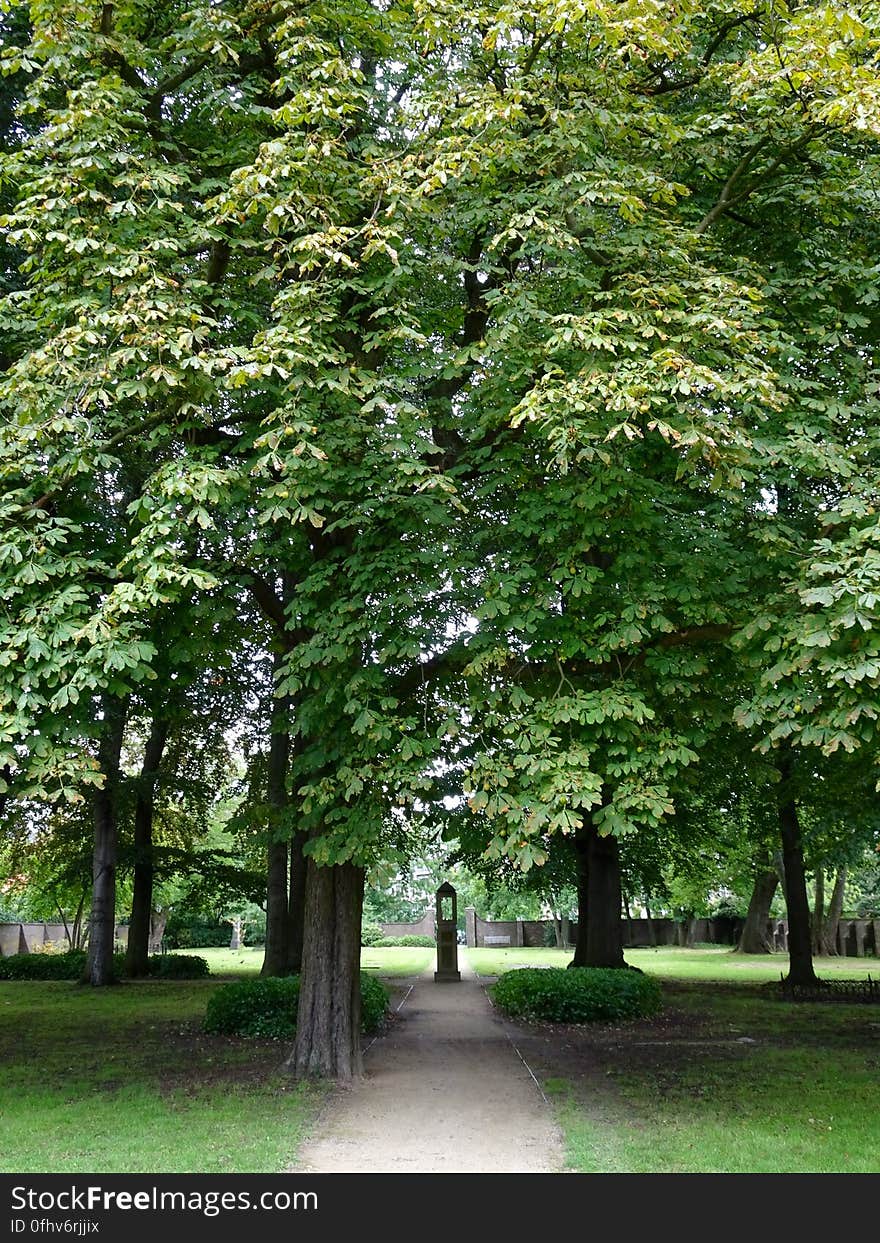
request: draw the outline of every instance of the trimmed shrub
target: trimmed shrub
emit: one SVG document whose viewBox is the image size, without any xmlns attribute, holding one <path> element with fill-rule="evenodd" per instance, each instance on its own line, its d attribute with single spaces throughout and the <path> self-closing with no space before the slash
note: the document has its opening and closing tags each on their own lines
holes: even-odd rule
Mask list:
<svg viewBox="0 0 880 1243">
<path fill-rule="evenodd" d="M 17 954 L 0 959 L 0 979 L 15 980 L 76 980 L 80 978 L 85 968 L 87 956 L 85 950 L 77 950 L 64 953 Z"/>
<path fill-rule="evenodd" d="M 498 1006 L 512 1017 L 563 1023 L 611 1022 L 651 1016 L 662 1007 L 661 989 L 653 978 L 633 969 L 587 968 L 525 968 L 512 970 L 502 975 L 490 991 Z"/>
<path fill-rule="evenodd" d="M 208 977 L 210 973 L 209 963 L 203 957 L 195 955 L 170 954 L 152 956 L 149 961 L 150 974 L 167 979 L 199 979 Z"/>
<path fill-rule="evenodd" d="M 282 1039 L 295 1035 L 297 1007 L 300 987 L 300 976 L 291 976 L 283 978 L 261 977 L 241 980 L 221 987 L 208 1000 L 204 1029 L 213 1034 Z M 361 973 L 362 1019 L 362 1032 L 372 1031 L 379 1025 L 387 1009 L 388 995 L 382 981 Z"/>
<path fill-rule="evenodd" d="M 371 1032 L 377 1029 L 384 1018 L 388 1005 L 389 994 L 384 984 L 377 977 L 361 972 L 361 1028 L 363 1032 Z"/>
<path fill-rule="evenodd" d="M 361 942 L 362 946 L 371 947 L 377 945 L 383 938 L 383 932 L 380 924 L 373 922 L 366 922 L 362 924 L 361 935 Z"/>
<path fill-rule="evenodd" d="M 19 954 L 0 959 L 0 979 L 31 980 L 79 980 L 85 972 L 87 957 L 85 949 L 62 953 Z M 189 955 L 152 955 L 149 960 L 149 975 L 163 979 L 197 979 L 209 976 L 209 966 L 205 958 Z M 123 953 L 114 953 L 114 975 L 120 979 L 125 977 L 125 957 Z"/>
<path fill-rule="evenodd" d="M 241 980 L 221 987 L 208 999 L 204 1029 L 209 1033 L 252 1037 L 279 1038 L 289 1037 L 295 1032 L 297 1008 L 300 984 L 299 975 L 284 978 L 262 977 Z"/>
<path fill-rule="evenodd" d="M 434 948 L 436 943 L 433 937 L 412 934 L 395 937 L 383 937 L 372 943 L 374 948 L 416 947 L 421 948 Z"/>
</svg>

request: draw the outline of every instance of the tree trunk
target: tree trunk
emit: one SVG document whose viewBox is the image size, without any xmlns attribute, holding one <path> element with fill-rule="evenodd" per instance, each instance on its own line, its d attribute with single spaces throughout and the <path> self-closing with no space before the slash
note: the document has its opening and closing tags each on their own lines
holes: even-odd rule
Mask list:
<svg viewBox="0 0 880 1243">
<path fill-rule="evenodd" d="M 657 937 L 656 930 L 647 897 L 646 896 L 645 905 L 646 918 L 648 929 L 649 946 L 657 947 Z"/>
<path fill-rule="evenodd" d="M 120 773 L 120 760 L 128 702 L 105 694 L 102 700 L 103 719 L 98 751 L 99 766 L 104 778 L 103 786 L 95 792 L 93 806 L 93 884 L 88 957 L 84 981 L 94 986 L 105 986 L 114 983 L 113 959 L 115 935 L 116 877 L 118 842 L 118 792 Z"/>
<path fill-rule="evenodd" d="M 286 701 L 277 701 L 273 715 L 268 764 L 268 800 L 270 807 L 265 951 L 261 974 L 265 976 L 285 976 L 288 972 L 289 901 L 288 880 L 288 863 L 289 839 L 284 821 L 284 814 L 287 807 L 287 777 L 290 753 L 288 705 Z M 276 668 L 282 658 L 276 656 Z"/>
<path fill-rule="evenodd" d="M 744 924 L 735 952 L 750 954 L 763 954 L 773 952 L 774 947 L 772 935 L 768 929 L 771 905 L 779 882 L 777 871 L 764 867 L 756 875 Z"/>
<path fill-rule="evenodd" d="M 789 973 L 787 978 L 790 984 L 815 984 L 816 980 L 812 959 L 811 926 L 801 834 L 795 799 L 791 786 L 792 766 L 790 758 L 783 756 L 780 765 L 782 784 L 780 791 L 779 822 L 785 878 L 788 924 Z"/>
<path fill-rule="evenodd" d="M 633 944 L 633 924 L 628 895 L 626 891 L 622 891 L 622 897 L 627 928 L 627 944 L 630 948 Z"/>
<path fill-rule="evenodd" d="M 145 747 L 134 812 L 134 866 L 132 906 L 125 960 L 126 974 L 133 979 L 147 976 L 150 949 L 154 875 L 152 838 L 155 786 L 170 727 L 168 718 L 154 712 L 149 736 Z"/>
<path fill-rule="evenodd" d="M 569 967 L 587 966 L 587 942 L 589 895 L 589 826 L 583 825 L 575 831 L 576 870 L 578 917 L 574 957 Z"/>
<path fill-rule="evenodd" d="M 350 863 L 320 868 L 310 858 L 307 865 L 304 946 L 295 1046 L 285 1066 L 299 1079 L 326 1077 L 345 1083 L 361 1076 L 362 1070 L 360 1035 L 360 938 L 364 883 L 364 870 Z"/>
<path fill-rule="evenodd" d="M 842 912 L 847 875 L 847 866 L 841 866 L 838 870 L 832 892 L 828 913 L 823 924 L 823 933 L 821 946 L 819 952 L 827 956 L 835 956 L 839 953 L 837 941 L 838 929 Z"/>
<path fill-rule="evenodd" d="M 821 954 L 824 937 L 824 870 L 820 865 L 815 872 L 815 893 L 811 927 L 812 945 L 812 951 L 815 956 Z"/>
<path fill-rule="evenodd" d="M 621 906 L 622 898 L 618 840 L 614 835 L 601 836 L 592 824 L 589 831 L 588 867 L 588 894 L 586 966 L 623 968 L 627 966 L 623 956 Z"/>
<path fill-rule="evenodd" d="M 307 859 L 303 852 L 307 839 L 307 834 L 303 832 L 293 834 L 290 844 L 289 895 L 288 908 L 287 955 L 287 974 L 299 974 L 302 968 L 306 885 L 306 870 Z"/>
</svg>

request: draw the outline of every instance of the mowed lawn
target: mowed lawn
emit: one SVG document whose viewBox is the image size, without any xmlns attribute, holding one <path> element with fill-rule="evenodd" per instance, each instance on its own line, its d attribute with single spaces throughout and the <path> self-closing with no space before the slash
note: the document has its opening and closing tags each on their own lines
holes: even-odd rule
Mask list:
<svg viewBox="0 0 880 1243">
<path fill-rule="evenodd" d="M 0 1172 L 242 1172 L 279 1172 L 289 1167 L 315 1118 L 325 1089 L 295 1084 L 280 1066 L 288 1049 L 281 1042 L 208 1036 L 201 1030 L 209 995 L 227 979 L 259 974 L 263 948 L 184 950 L 208 959 L 213 979 L 192 982 L 155 980 L 95 990 L 65 982 L 0 982 Z M 403 947 L 364 950 L 363 969 L 391 978 L 416 975 L 433 961 L 433 950 Z"/>
<path fill-rule="evenodd" d="M 569 1168 L 582 1172 L 827 1172 L 880 1173 L 880 1005 L 787 1003 L 773 998 L 760 984 L 777 979 L 787 966 L 786 955 L 739 956 L 722 947 L 627 951 L 627 960 L 660 978 L 664 991 L 665 1011 L 655 1020 L 616 1025 L 560 1026 L 549 1041 L 547 1025 L 521 1025 L 521 1046 L 555 1108 L 565 1135 Z M 506 949 L 467 951 L 476 971 L 489 976 L 524 965 L 566 966 L 571 951 Z M 827 978 L 880 976 L 878 959 L 817 959 L 817 974 Z"/>
<path fill-rule="evenodd" d="M 201 1029 L 208 997 L 219 984 L 212 982 L 151 981 L 95 990 L 66 982 L 4 982 L 0 982 L 0 1161 L 1 1172 L 280 1172 L 290 1165 L 323 1097 L 321 1089 L 296 1084 L 279 1068 L 286 1050 L 280 1043 L 206 1036 Z"/>
<path fill-rule="evenodd" d="M 721 982 L 764 982 L 777 979 L 789 969 L 787 954 L 741 955 L 724 946 L 706 946 L 697 948 L 664 947 L 627 950 L 625 954 L 626 961 L 652 975 L 671 980 L 713 980 Z M 566 967 L 572 960 L 572 950 L 511 948 L 466 949 L 467 960 L 478 975 L 490 977 L 521 966 L 545 966 Z M 873 958 L 815 958 L 815 968 L 819 978 L 880 978 L 880 960 Z"/>
<path fill-rule="evenodd" d="M 435 949 L 410 947 L 377 948 L 363 947 L 361 957 L 362 969 L 371 973 L 392 978 L 412 976 L 421 973 L 433 962 L 436 954 Z M 208 961 L 211 974 L 215 976 L 225 976 L 259 974 L 263 960 L 263 947 L 244 947 L 237 951 L 221 948 L 208 948 L 174 951 L 183 954 L 194 954 L 203 957 Z"/>
</svg>

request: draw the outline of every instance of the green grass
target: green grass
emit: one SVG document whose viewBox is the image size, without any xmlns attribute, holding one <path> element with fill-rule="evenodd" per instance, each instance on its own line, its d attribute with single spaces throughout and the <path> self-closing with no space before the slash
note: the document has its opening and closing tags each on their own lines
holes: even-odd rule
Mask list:
<svg viewBox="0 0 880 1243">
<path fill-rule="evenodd" d="M 419 974 L 433 962 L 436 953 L 435 949 L 406 947 L 384 948 L 366 948 L 362 950 L 361 961 L 362 969 L 381 976 L 394 977 L 405 977 Z M 226 948 L 207 948 L 189 951 L 181 950 L 176 952 L 198 954 L 208 961 L 211 973 L 216 976 L 237 976 L 259 974 L 263 960 L 263 947 L 245 947 L 237 951 L 232 951 Z"/>
<path fill-rule="evenodd" d="M 436 960 L 436 948 L 402 947 L 387 948 L 363 947 L 361 957 L 361 965 L 363 970 L 374 972 L 380 976 L 397 977 L 414 976 L 427 969 Z"/>
<path fill-rule="evenodd" d="M 320 1088 L 294 1084 L 279 1068 L 285 1046 L 273 1041 L 243 1042 L 202 1034 L 201 1025 L 213 982 L 158 981 L 97 991 L 65 982 L 0 983 L 0 1172 L 278 1172 L 290 1165 L 323 1097 Z"/>
<path fill-rule="evenodd" d="M 598 1055 L 598 1091 L 563 1078 L 551 1078 L 544 1088 L 555 1102 L 566 1139 L 569 1167 L 582 1172 L 685 1172 L 876 1173 L 880 1168 L 876 1121 L 880 1113 L 880 1081 L 877 1043 L 880 1015 L 875 1007 L 789 1005 L 734 988 L 721 993 L 702 983 L 669 998 L 687 1022 L 684 1027 L 655 1032 L 653 1044 L 644 1030 L 614 1032 L 615 1039 L 593 1042 L 591 1052 Z M 737 1043 L 746 1034 L 755 1044 Z"/>
<path fill-rule="evenodd" d="M 581 1172 L 880 1172 L 876 1122 L 880 1114 L 880 1010 L 877 1006 L 792 1004 L 769 999 L 757 986 L 787 970 L 787 955 L 739 956 L 724 947 L 664 948 L 627 951 L 626 960 L 663 981 L 667 1009 L 656 1021 L 565 1029 L 564 1039 L 546 1042 L 546 1026 L 532 1053 L 565 1135 L 569 1168 Z M 566 966 L 572 951 L 506 948 L 467 950 L 468 959 L 479 975 L 497 975 L 519 966 Z M 880 976 L 878 959 L 816 959 L 817 975 L 827 978 Z"/>
<path fill-rule="evenodd" d="M 624 953 L 628 963 L 661 978 L 676 980 L 702 980 L 760 982 L 777 979 L 788 970 L 787 954 L 759 955 L 738 955 L 723 945 L 690 949 L 674 947 L 629 950 Z M 479 976 L 497 975 L 520 966 L 566 966 L 572 959 L 572 950 L 511 948 L 466 950 L 469 963 Z M 815 969 L 820 978 L 858 978 L 870 974 L 875 978 L 880 977 L 880 961 L 876 958 L 838 958 L 815 958 Z"/>
</svg>

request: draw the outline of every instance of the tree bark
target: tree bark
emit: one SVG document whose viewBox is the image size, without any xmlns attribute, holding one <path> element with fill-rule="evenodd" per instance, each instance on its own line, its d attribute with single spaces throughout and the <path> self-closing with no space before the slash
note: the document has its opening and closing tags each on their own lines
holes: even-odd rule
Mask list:
<svg viewBox="0 0 880 1243">
<path fill-rule="evenodd" d="M 847 866 L 841 866 L 837 872 L 827 915 L 823 923 L 823 935 L 819 952 L 826 956 L 837 956 L 839 952 L 837 941 L 838 929 L 842 912 L 847 876 Z"/>
<path fill-rule="evenodd" d="M 788 923 L 789 974 L 788 983 L 809 985 L 817 982 L 812 962 L 811 926 L 801 832 L 794 795 L 791 785 L 792 765 L 789 757 L 783 756 L 780 764 L 781 784 L 779 799 L 779 824 L 784 868 Z"/>
<path fill-rule="evenodd" d="M 645 902 L 646 922 L 647 920 L 649 943 L 651 947 L 656 947 L 657 943 L 657 937 L 656 930 L 647 897 L 646 896 Z"/>
<path fill-rule="evenodd" d="M 735 952 L 750 954 L 763 954 L 773 952 L 774 947 L 772 935 L 768 929 L 771 905 L 779 882 L 778 872 L 765 866 L 756 875 L 744 924 Z"/>
<path fill-rule="evenodd" d="M 118 791 L 120 776 L 120 760 L 128 703 L 106 694 L 102 699 L 103 722 L 98 750 L 98 761 L 104 780 L 102 787 L 95 791 L 93 806 L 93 884 L 88 957 L 86 967 L 85 982 L 97 987 L 114 984 L 114 954 L 116 902 L 116 877 L 118 846 Z"/>
<path fill-rule="evenodd" d="M 360 939 L 364 883 L 364 870 L 350 863 L 319 868 L 310 858 L 307 867 L 303 961 L 294 1050 L 285 1065 L 299 1079 L 326 1077 L 344 1083 L 360 1077 L 362 1073 L 360 1034 Z"/>
<path fill-rule="evenodd" d="M 589 826 L 583 825 L 575 831 L 574 841 L 576 860 L 576 879 L 578 910 L 577 931 L 574 956 L 570 967 L 587 966 L 587 941 L 589 898 Z"/>
<path fill-rule="evenodd" d="M 154 876 L 153 855 L 153 821 L 155 786 L 170 727 L 169 718 L 154 712 L 149 736 L 146 743 L 138 787 L 134 815 L 134 849 L 135 855 L 132 906 L 125 960 L 126 974 L 133 979 L 147 976 L 150 950 Z"/>
<path fill-rule="evenodd" d="M 588 906 L 586 960 L 585 966 L 623 968 L 627 966 L 623 955 L 621 910 L 622 896 L 618 841 L 614 835 L 601 836 L 591 824 L 588 843 Z"/>
<path fill-rule="evenodd" d="M 307 859 L 303 852 L 307 839 L 307 833 L 299 832 L 293 835 L 290 844 L 290 857 L 287 950 L 287 974 L 299 974 L 302 968 L 306 887 Z"/>
<path fill-rule="evenodd" d="M 268 856 L 266 941 L 261 974 L 265 976 L 285 976 L 288 972 L 289 901 L 288 882 L 288 861 L 289 841 L 284 824 L 284 813 L 287 807 L 287 777 L 290 753 L 290 740 L 286 701 L 278 701 L 273 715 L 268 764 L 267 790 L 270 813 Z"/>
<path fill-rule="evenodd" d="M 812 935 L 812 949 L 815 956 L 821 954 L 824 938 L 824 870 L 820 865 L 815 872 L 815 892 L 811 931 Z"/>
</svg>

